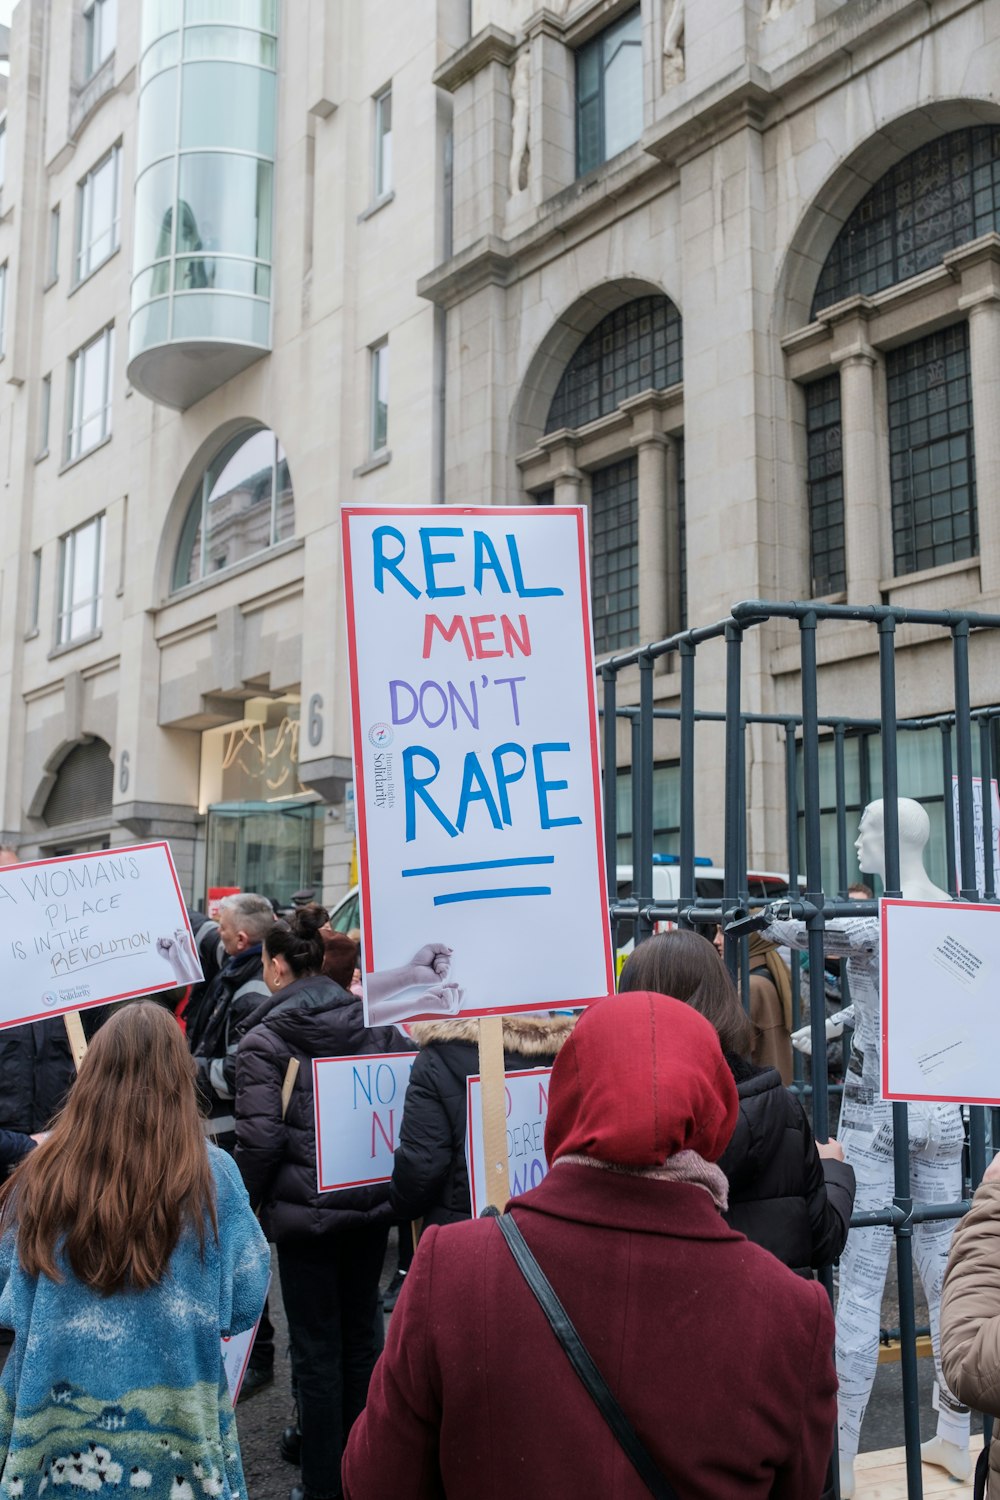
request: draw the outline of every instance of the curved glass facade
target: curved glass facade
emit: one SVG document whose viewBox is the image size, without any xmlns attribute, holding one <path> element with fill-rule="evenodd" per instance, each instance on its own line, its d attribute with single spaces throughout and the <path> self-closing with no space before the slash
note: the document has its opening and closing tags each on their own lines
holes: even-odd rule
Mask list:
<svg viewBox="0 0 1000 1500">
<path fill-rule="evenodd" d="M 129 338 L 129 379 L 150 399 L 184 409 L 233 376 L 270 349 L 270 297 L 277 74 L 277 0 L 143 0 L 132 292 Z"/>
</svg>

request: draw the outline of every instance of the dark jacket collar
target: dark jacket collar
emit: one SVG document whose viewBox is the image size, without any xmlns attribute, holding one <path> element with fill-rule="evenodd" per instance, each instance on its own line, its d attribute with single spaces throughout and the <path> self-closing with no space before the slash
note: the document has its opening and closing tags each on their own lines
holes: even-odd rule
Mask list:
<svg viewBox="0 0 1000 1500">
<path fill-rule="evenodd" d="M 696 1184 L 666 1182 L 602 1166 L 592 1167 L 564 1161 L 556 1163 L 538 1187 L 512 1200 L 511 1206 L 579 1223 L 694 1240 L 738 1241 L 744 1238 L 725 1223 L 708 1192 Z"/>
<path fill-rule="evenodd" d="M 258 943 L 247 947 L 235 954 L 227 956 L 221 971 L 226 977 L 231 977 L 240 973 L 244 967 L 262 969 L 262 944 Z"/>
<path fill-rule="evenodd" d="M 244 1029 L 249 1030 L 264 1020 L 272 1020 L 291 1011 L 318 1011 L 349 1004 L 357 1004 L 360 1008 L 361 1002 L 323 974 L 301 976 L 276 992 L 270 994 L 250 1016 Z"/>
</svg>

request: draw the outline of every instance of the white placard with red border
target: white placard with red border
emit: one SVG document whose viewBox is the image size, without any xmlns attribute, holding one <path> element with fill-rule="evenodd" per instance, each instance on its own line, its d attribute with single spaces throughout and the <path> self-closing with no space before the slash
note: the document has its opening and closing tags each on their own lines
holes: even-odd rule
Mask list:
<svg viewBox="0 0 1000 1500">
<path fill-rule="evenodd" d="M 882 1090 L 887 1099 L 1000 1105 L 1000 1074 L 996 1062 L 1000 1051 L 1000 905 L 910 901 L 884 898 L 880 903 L 881 956 Z"/>
<path fill-rule="evenodd" d="M 1 867 L 0 878 L 0 1028 L 198 982 L 203 976 L 168 843 L 156 842 Z"/>
<path fill-rule="evenodd" d="M 313 1059 L 314 1106 L 317 1149 L 317 1185 L 319 1193 L 386 1182 L 390 1180 L 409 1075 L 417 1055 L 416 1051 Z"/>
<path fill-rule="evenodd" d="M 507 1150 L 510 1197 L 517 1196 L 538 1185 L 549 1171 L 544 1149 L 544 1133 L 548 1110 L 548 1096 L 552 1067 L 510 1071 L 505 1076 Z M 473 1216 L 477 1218 L 488 1200 L 485 1186 L 486 1168 L 482 1121 L 481 1080 L 477 1074 L 467 1079 L 467 1115 L 466 1158 Z"/>
<path fill-rule="evenodd" d="M 371 1025 L 418 1018 L 499 1014 L 586 1004 L 614 990 L 602 832 L 597 712 L 590 613 L 586 512 L 580 507 L 436 507 L 342 508 L 351 682 L 366 1014 Z"/>
<path fill-rule="evenodd" d="M 263 1314 L 263 1306 L 261 1312 L 252 1328 L 237 1334 L 221 1337 L 221 1347 L 222 1361 L 231 1401 L 234 1407 L 238 1400 L 240 1391 Z M 270 1290 L 270 1276 L 264 1301 Z"/>
</svg>

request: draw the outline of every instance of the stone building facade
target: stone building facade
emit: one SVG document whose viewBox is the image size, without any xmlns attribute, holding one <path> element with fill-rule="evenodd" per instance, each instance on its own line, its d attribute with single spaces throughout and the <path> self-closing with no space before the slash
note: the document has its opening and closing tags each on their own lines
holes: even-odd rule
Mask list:
<svg viewBox="0 0 1000 1500">
<path fill-rule="evenodd" d="M 331 898 L 349 883 L 352 815 L 338 520 L 341 502 L 585 503 L 591 518 L 595 628 L 599 655 L 722 617 L 737 598 L 808 598 L 991 610 L 1000 607 L 1000 6 L 996 0 L 584 0 L 536 8 L 525 0 L 141 0 L 19 0 L 12 22 L 0 226 L 2 280 L 0 614 L 0 832 L 27 855 L 169 836 L 189 895 L 232 883 L 284 896 L 315 880 Z M 877 713 L 875 634 L 845 623 L 820 636 L 820 704 L 825 712 Z M 751 734 L 749 858 L 760 866 L 784 862 L 783 748 L 774 729 Z M 745 707 L 767 714 L 796 707 L 798 654 L 792 635 L 776 623 L 747 637 Z M 900 698 L 908 715 L 950 708 L 947 647 L 901 630 Z M 699 854 L 721 856 L 721 735 L 706 730 L 699 756 Z M 674 847 L 676 741 L 666 723 L 657 742 L 656 847 Z M 902 790 L 941 801 L 940 776 L 923 748 L 902 767 Z M 1000 702 L 1000 667 L 973 641 L 975 702 Z M 722 658 L 705 657 L 699 706 L 722 707 Z M 657 672 L 657 702 L 676 707 L 679 673 Z"/>
</svg>

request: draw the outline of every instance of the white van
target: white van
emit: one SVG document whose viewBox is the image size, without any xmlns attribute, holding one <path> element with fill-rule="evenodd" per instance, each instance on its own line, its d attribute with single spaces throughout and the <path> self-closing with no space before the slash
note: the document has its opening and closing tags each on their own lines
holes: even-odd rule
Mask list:
<svg viewBox="0 0 1000 1500">
<path fill-rule="evenodd" d="M 680 898 L 680 857 L 673 854 L 653 854 L 653 900 L 659 904 Z M 764 871 L 748 871 L 747 890 L 752 901 L 766 903 L 782 899 L 788 895 L 789 885 L 787 874 Z M 709 858 L 695 857 L 695 897 L 721 900 L 724 892 L 725 870 L 713 865 Z M 633 866 L 617 865 L 617 893 L 620 900 L 630 899 L 633 894 Z M 632 949 L 635 922 L 620 918 L 617 931 L 617 947 L 619 951 Z M 667 930 L 673 923 L 660 920 L 656 925 L 656 931 Z"/>
</svg>

